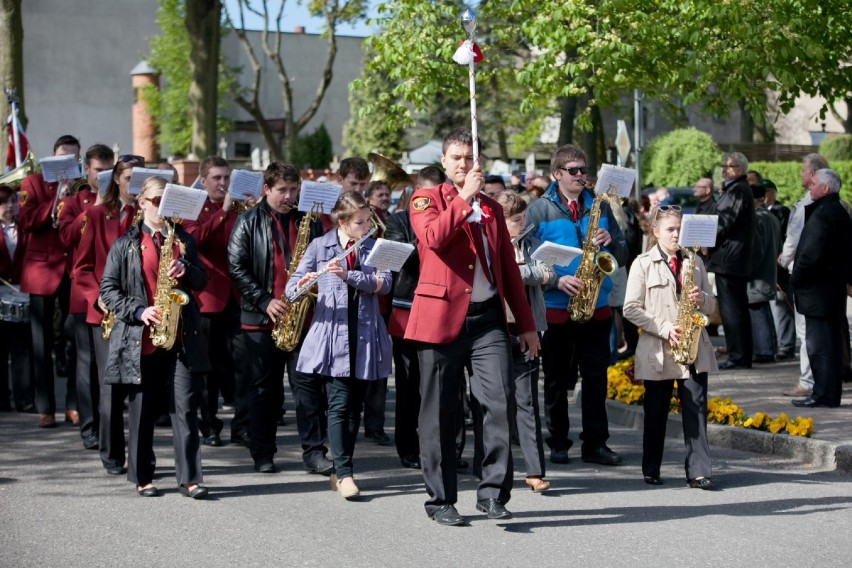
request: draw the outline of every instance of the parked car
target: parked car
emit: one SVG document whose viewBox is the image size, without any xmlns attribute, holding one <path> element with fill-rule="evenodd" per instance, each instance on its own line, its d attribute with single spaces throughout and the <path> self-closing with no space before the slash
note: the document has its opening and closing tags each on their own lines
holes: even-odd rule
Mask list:
<svg viewBox="0 0 852 568">
<path fill-rule="evenodd" d="M 693 188 L 689 187 L 678 187 L 676 188 L 667 188 L 670 196 L 669 204 L 680 206 L 684 214 L 693 213 L 698 203 L 697 199 L 693 195 Z M 658 188 L 651 187 L 643 190 L 642 194 L 646 196 L 651 196 Z M 714 197 L 718 200 L 718 194 L 714 192 Z"/>
</svg>

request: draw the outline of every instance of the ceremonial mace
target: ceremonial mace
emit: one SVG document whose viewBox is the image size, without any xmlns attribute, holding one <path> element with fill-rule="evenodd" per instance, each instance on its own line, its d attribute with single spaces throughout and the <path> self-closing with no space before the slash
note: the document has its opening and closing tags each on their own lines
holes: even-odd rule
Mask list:
<svg viewBox="0 0 852 568">
<path fill-rule="evenodd" d="M 483 58 L 474 41 L 474 32 L 477 26 L 477 20 L 476 13 L 470 9 L 465 9 L 460 16 L 461 25 L 466 34 L 466 39 L 459 47 L 453 57 L 454 61 L 462 65 L 467 64 L 469 69 L 469 80 L 471 123 L 471 129 L 473 141 L 474 166 L 478 165 L 480 160 L 478 134 L 475 78 L 475 60 Z"/>
</svg>

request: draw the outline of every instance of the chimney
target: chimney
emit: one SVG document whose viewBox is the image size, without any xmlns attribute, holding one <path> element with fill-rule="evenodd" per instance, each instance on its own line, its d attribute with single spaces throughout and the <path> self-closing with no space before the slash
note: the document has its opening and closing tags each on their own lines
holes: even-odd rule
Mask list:
<svg viewBox="0 0 852 568">
<path fill-rule="evenodd" d="M 305 27 L 303 26 L 296 26 L 294 29 L 294 33 L 297 34 L 305 34 Z"/>
<path fill-rule="evenodd" d="M 156 143 L 154 122 L 143 101 L 141 93 L 144 86 L 149 85 L 159 88 L 159 74 L 148 65 L 147 61 L 141 61 L 131 72 L 133 93 L 132 118 L 132 154 L 143 156 L 147 162 L 157 162 L 159 158 L 159 149 Z"/>
</svg>

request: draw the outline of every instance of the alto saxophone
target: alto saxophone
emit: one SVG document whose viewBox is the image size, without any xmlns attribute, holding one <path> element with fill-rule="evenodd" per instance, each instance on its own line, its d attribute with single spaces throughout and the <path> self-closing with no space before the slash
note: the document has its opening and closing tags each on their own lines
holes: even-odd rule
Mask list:
<svg viewBox="0 0 852 568">
<path fill-rule="evenodd" d="M 314 298 L 310 293 L 291 302 L 287 298 L 286 294 L 282 294 L 281 300 L 285 306 L 285 313 L 280 317 L 276 319 L 272 332 L 272 338 L 277 348 L 289 352 L 294 350 L 299 342 L 306 317 Z M 317 218 L 321 210 L 316 204 L 301 220 L 298 229 L 296 240 L 288 269 L 288 275 L 295 272 L 309 244 L 310 230 L 311 223 Z"/>
<path fill-rule="evenodd" d="M 698 246 L 691 249 L 681 248 L 687 257 L 682 268 L 683 279 L 678 307 L 678 314 L 674 325 L 681 327 L 683 331 L 680 340 L 672 346 L 672 355 L 675 362 L 681 365 L 691 365 L 696 359 L 702 328 L 709 324 L 708 316 L 699 311 L 696 306 L 689 298 L 689 292 L 695 287 L 695 278 L 694 273 L 695 257 Z"/>
<path fill-rule="evenodd" d="M 181 308 L 188 303 L 190 299 L 187 293 L 177 288 L 178 280 L 168 277 L 168 271 L 173 259 L 173 248 L 175 225 L 166 220 L 167 230 L 167 235 L 160 249 L 160 254 L 154 304 L 161 311 L 161 323 L 152 325 L 150 329 L 150 335 L 153 345 L 167 350 L 172 348 L 176 339 L 180 320 Z"/>
<path fill-rule="evenodd" d="M 615 271 L 618 265 L 614 256 L 605 251 L 600 251 L 600 247 L 593 243 L 594 235 L 599 225 L 601 205 L 605 195 L 599 192 L 595 197 L 590 211 L 588 224 L 579 264 L 574 276 L 583 281 L 583 286 L 579 293 L 570 300 L 568 308 L 571 312 L 571 319 L 576 322 L 583 323 L 591 319 L 595 309 L 601 286 L 605 277 Z"/>
<path fill-rule="evenodd" d="M 115 313 L 112 311 L 108 311 L 104 313 L 101 324 L 102 332 L 102 338 L 108 341 L 110 337 L 115 324 Z"/>
</svg>

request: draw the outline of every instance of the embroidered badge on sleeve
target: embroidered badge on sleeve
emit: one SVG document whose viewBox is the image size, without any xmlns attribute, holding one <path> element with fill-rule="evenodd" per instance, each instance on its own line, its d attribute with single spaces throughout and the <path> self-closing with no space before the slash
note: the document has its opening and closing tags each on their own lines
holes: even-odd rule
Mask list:
<svg viewBox="0 0 852 568">
<path fill-rule="evenodd" d="M 429 206 L 431 202 L 430 198 L 426 197 L 418 197 L 413 200 L 412 204 L 412 208 L 416 211 L 422 211 L 426 210 Z"/>
</svg>

